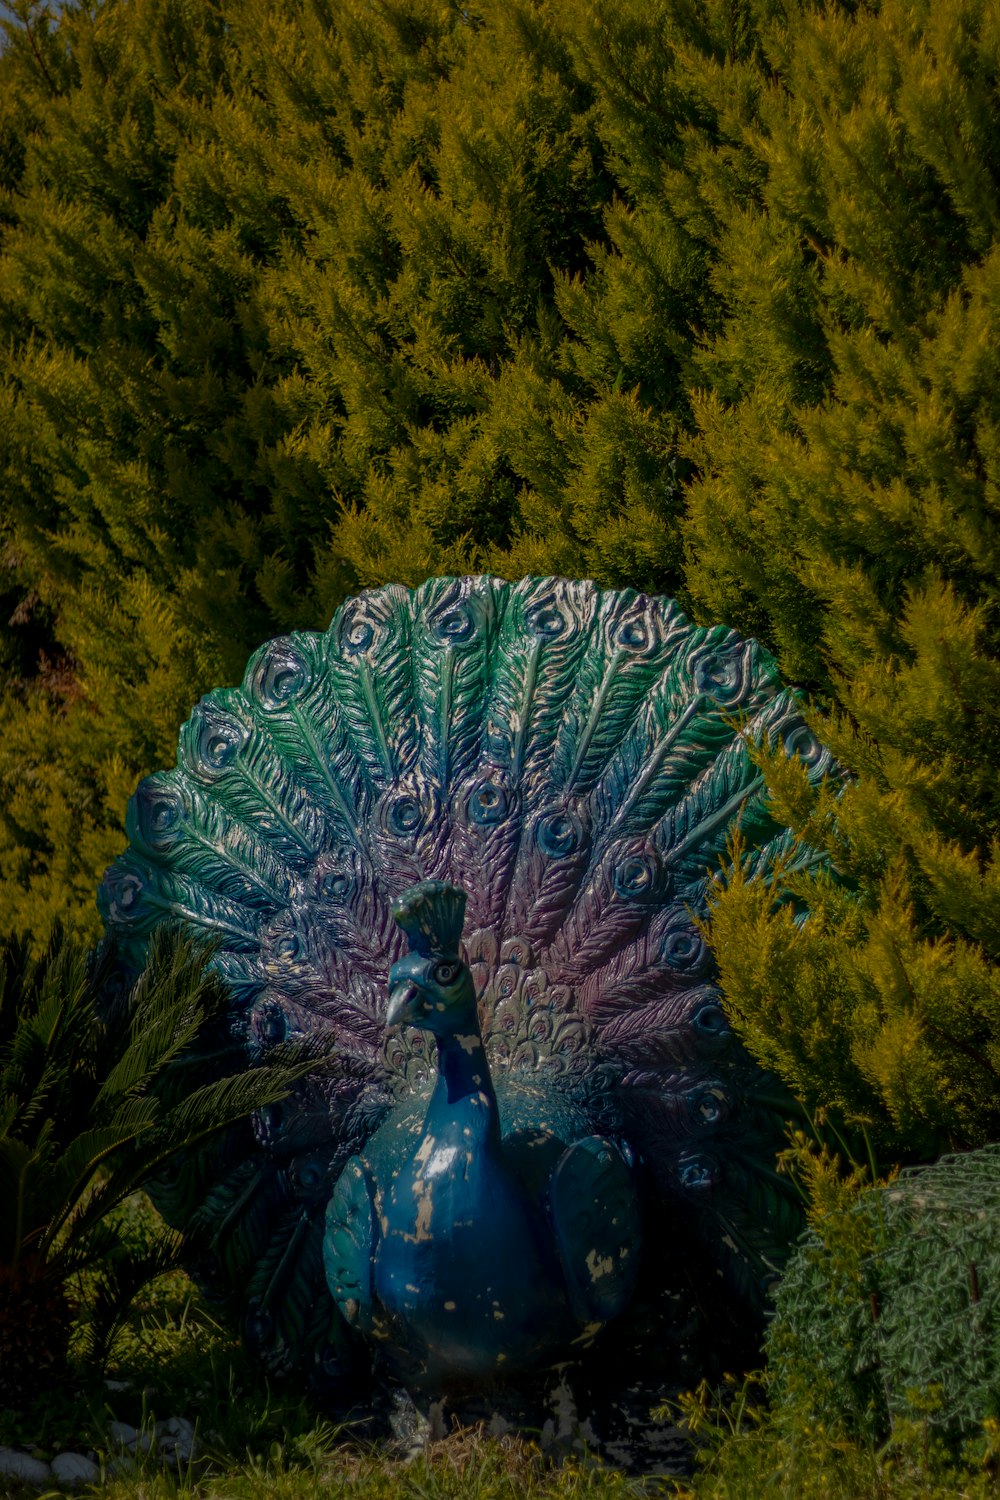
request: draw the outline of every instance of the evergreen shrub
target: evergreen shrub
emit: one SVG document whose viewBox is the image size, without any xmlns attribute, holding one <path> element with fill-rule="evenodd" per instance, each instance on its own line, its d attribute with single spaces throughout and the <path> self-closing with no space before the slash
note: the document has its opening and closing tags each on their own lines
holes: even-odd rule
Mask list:
<svg viewBox="0 0 1000 1500">
<path fill-rule="evenodd" d="M 715 909 L 713 938 L 731 1011 L 749 1043 L 813 1104 L 864 1122 L 886 1158 L 920 1158 L 1000 1136 L 1000 872 L 998 542 L 1000 355 L 1000 22 L 984 0 L 496 0 L 201 0 L 70 2 L 56 20 L 38 0 L 14 0 L 0 70 L 0 427 L 5 684 L 0 762 L 0 927 L 43 941 L 58 913 L 94 934 L 93 886 L 122 841 L 123 806 L 139 775 L 168 761 L 179 721 L 202 691 L 233 679 L 258 641 L 289 628 L 323 628 L 341 597 L 363 585 L 458 570 L 553 571 L 675 593 L 694 615 L 759 635 L 813 700 L 817 728 L 856 779 L 840 800 L 810 799 L 776 763 L 768 770 L 780 815 L 827 850 L 836 873 L 761 892 L 733 874 Z"/>
</svg>

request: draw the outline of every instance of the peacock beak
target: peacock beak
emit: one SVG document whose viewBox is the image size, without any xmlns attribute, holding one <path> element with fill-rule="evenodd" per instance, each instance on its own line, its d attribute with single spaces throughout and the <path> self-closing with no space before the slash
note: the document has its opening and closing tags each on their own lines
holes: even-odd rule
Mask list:
<svg viewBox="0 0 1000 1500">
<path fill-rule="evenodd" d="M 385 1020 L 386 1029 L 411 1023 L 416 1017 L 420 993 L 416 985 L 409 981 L 403 980 L 391 987 L 390 998 Z"/>
</svg>

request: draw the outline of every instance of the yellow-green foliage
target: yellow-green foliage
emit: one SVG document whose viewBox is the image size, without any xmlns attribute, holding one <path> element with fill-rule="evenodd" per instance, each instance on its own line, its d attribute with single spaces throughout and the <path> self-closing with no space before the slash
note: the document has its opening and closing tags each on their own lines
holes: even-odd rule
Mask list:
<svg viewBox="0 0 1000 1500">
<path fill-rule="evenodd" d="M 467 568 L 564 573 L 676 593 L 700 621 L 723 621 L 767 641 L 786 676 L 815 694 L 817 728 L 857 779 L 834 814 L 770 768 L 777 809 L 827 846 L 843 885 L 796 876 L 794 910 L 732 879 L 713 920 L 727 996 L 749 1040 L 815 1103 L 835 1105 L 911 1151 L 996 1134 L 1000 672 L 998 485 L 1000 481 L 1000 22 L 984 0 L 705 0 L 482 0 L 476 5 L 356 0 L 109 0 L 50 18 L 33 0 L 15 0 L 0 74 L 0 414 L 3 703 L 0 743 L 0 927 L 44 936 L 57 912 L 93 933 L 92 887 L 122 840 L 123 798 L 140 774 L 171 761 L 177 724 L 203 690 L 235 679 L 258 641 L 291 628 L 324 628 L 336 603 L 357 586 Z"/>
<path fill-rule="evenodd" d="M 785 674 L 817 690 L 816 729 L 858 778 L 835 809 L 825 800 L 811 814 L 787 770 L 769 768 L 778 812 L 829 850 L 841 888 L 822 877 L 797 877 L 787 892 L 811 917 L 800 927 L 782 902 L 733 878 L 714 915 L 713 934 L 728 999 L 746 1037 L 815 1104 L 830 1104 L 867 1123 L 898 1150 L 970 1144 L 998 1136 L 999 799 L 996 773 L 1000 676 L 996 487 L 1000 264 L 995 70 L 1000 34 L 992 8 L 961 0 L 934 6 L 889 1 L 876 7 L 792 5 L 758 33 L 773 76 L 757 70 L 751 139 L 763 170 L 752 202 L 723 200 L 713 273 L 727 310 L 694 354 L 701 375 L 688 454 L 699 469 L 686 494 L 687 584 L 702 607 L 771 640 Z"/>
<path fill-rule="evenodd" d="M 828 1107 L 871 1130 L 883 1148 L 932 1150 L 942 1139 L 969 1144 L 1000 1135 L 1000 977 L 980 946 L 954 933 L 928 936 L 916 921 L 911 880 L 902 851 L 892 859 L 868 896 L 838 885 L 828 876 L 793 875 L 771 887 L 745 880 L 737 865 L 713 913 L 712 934 L 731 1014 L 754 1054 L 785 1078 L 812 1109 Z M 841 837 L 866 795 L 862 787 L 847 791 Z M 809 908 L 808 920 L 798 922 L 786 897 L 796 894 Z"/>
<path fill-rule="evenodd" d="M 698 1473 L 689 1481 L 676 1484 L 677 1500 L 759 1500 L 764 1494 L 777 1500 L 960 1500 L 986 1500 L 997 1495 L 996 1467 L 1000 1451 L 1000 1424 L 988 1418 L 981 1434 L 958 1459 L 933 1438 L 919 1419 L 901 1426 L 891 1442 L 884 1444 L 848 1437 L 809 1416 L 808 1410 L 791 1404 L 768 1407 L 761 1405 L 762 1391 L 753 1379 L 720 1398 L 704 1386 L 684 1402 L 685 1414 L 700 1449 Z"/>
<path fill-rule="evenodd" d="M 828 850 L 834 875 L 797 874 L 766 889 L 746 882 L 735 868 L 713 914 L 712 935 L 731 1012 L 753 1050 L 785 1076 L 813 1107 L 829 1105 L 870 1128 L 883 1145 L 932 1153 L 937 1144 L 971 1145 L 1000 1135 L 1000 887 L 993 778 L 994 749 L 988 724 L 998 669 L 983 608 L 963 608 L 951 586 L 929 583 L 913 596 L 896 627 L 904 644 L 898 657 L 874 658 L 838 683 L 839 708 L 817 722 L 817 728 L 859 778 L 838 796 L 827 790 L 814 798 L 798 768 L 774 756 L 764 765 L 777 814 L 808 841 Z"/>
</svg>

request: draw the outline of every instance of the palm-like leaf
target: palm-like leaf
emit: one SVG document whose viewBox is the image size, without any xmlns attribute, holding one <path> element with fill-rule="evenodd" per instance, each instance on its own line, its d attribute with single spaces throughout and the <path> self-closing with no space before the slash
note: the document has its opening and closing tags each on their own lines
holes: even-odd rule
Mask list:
<svg viewBox="0 0 1000 1500">
<path fill-rule="evenodd" d="M 69 1274 L 100 1262 L 105 1293 L 95 1347 L 105 1348 L 125 1302 L 144 1280 L 175 1263 L 180 1241 L 167 1232 L 140 1257 L 126 1256 L 108 1213 L 172 1159 L 254 1110 L 282 1099 L 295 1079 L 318 1065 L 314 1056 L 282 1048 L 263 1065 L 248 1069 L 242 1046 L 229 1038 L 220 1023 L 226 1000 L 219 979 L 206 971 L 207 951 L 164 931 L 154 939 L 146 967 L 129 994 L 112 995 L 113 950 L 91 955 L 57 937 L 41 961 L 31 960 L 25 945 L 15 941 L 0 949 L 0 1203 L 0 1273 L 11 1296 L 20 1270 L 30 1263 L 34 1285 L 41 1265 L 47 1286 L 58 1289 Z"/>
</svg>

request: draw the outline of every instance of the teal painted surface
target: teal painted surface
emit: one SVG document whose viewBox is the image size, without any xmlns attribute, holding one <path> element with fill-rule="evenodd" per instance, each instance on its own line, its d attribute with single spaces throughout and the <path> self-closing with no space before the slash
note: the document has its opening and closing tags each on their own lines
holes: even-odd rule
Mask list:
<svg viewBox="0 0 1000 1500">
<path fill-rule="evenodd" d="M 127 969 L 140 967 L 151 931 L 164 919 L 216 938 L 231 997 L 230 1030 L 252 1065 L 284 1039 L 311 1038 L 318 1066 L 293 1096 L 157 1186 L 166 1216 L 199 1236 L 199 1276 L 242 1317 L 248 1339 L 271 1369 L 305 1368 L 317 1384 L 359 1389 L 374 1361 L 424 1384 L 483 1381 L 500 1363 L 520 1367 L 576 1354 L 582 1330 L 627 1315 L 630 1285 L 601 1299 L 579 1256 L 616 1257 L 590 1206 L 597 1190 L 642 1221 L 639 1299 L 654 1296 L 677 1244 L 689 1245 L 691 1289 L 670 1294 L 703 1310 L 725 1296 L 755 1316 L 800 1220 L 773 1166 L 786 1104 L 731 1037 L 698 921 L 733 827 L 740 822 L 752 867 L 764 873 L 791 843 L 771 822 L 746 738 L 782 743 L 817 778 L 834 769 L 761 647 L 721 628 L 695 628 L 670 601 L 555 579 L 501 580 L 479 577 L 373 590 L 345 603 L 327 631 L 270 641 L 251 658 L 242 687 L 208 694 L 181 731 L 177 769 L 144 780 L 128 808 L 129 848 L 108 872 L 99 899 Z M 462 1023 L 401 1009 L 387 1028 L 390 986 L 426 988 L 428 953 L 393 920 L 394 903 L 427 879 L 458 887 L 468 895 L 461 954 Z M 450 1249 L 396 1251 L 416 1229 L 414 1202 L 440 1144 L 434 1201 L 453 1230 Z M 485 1317 L 468 1267 L 478 1262 L 504 1318 Z M 474 1140 L 468 1180 L 446 1153 Z M 337 1297 L 327 1291 L 322 1236 L 332 1200 L 327 1260 Z M 457 1334 L 432 1301 L 455 1300 Z"/>
<path fill-rule="evenodd" d="M 432 1033 L 437 1043 L 437 1079 L 411 1152 L 401 1166 L 386 1158 L 378 1145 L 350 1161 L 337 1184 L 327 1217 L 325 1261 L 329 1284 L 342 1314 L 392 1351 L 408 1383 L 433 1388 L 477 1383 L 522 1372 L 592 1340 L 606 1322 L 626 1305 L 635 1283 L 640 1251 L 638 1195 L 629 1160 L 611 1140 L 593 1135 L 570 1145 L 546 1122 L 519 1139 L 503 1141 L 498 1104 L 480 1028 L 475 984 L 458 948 L 465 895 L 443 882 L 423 882 L 404 894 L 394 911 L 413 948 L 391 968 L 387 1026 L 412 1025 Z M 538 1162 L 521 1173 L 524 1155 Z"/>
</svg>

